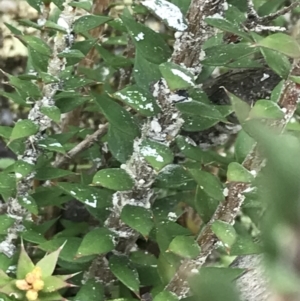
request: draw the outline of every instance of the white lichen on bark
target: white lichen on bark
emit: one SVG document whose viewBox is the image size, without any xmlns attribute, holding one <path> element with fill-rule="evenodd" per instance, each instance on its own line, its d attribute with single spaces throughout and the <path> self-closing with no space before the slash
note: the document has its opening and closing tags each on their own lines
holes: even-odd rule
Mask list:
<svg viewBox="0 0 300 301">
<path fill-rule="evenodd" d="M 42 92 L 42 98 L 34 103 L 33 107 L 28 114 L 28 119 L 37 125 L 39 129 L 37 133 L 29 137 L 25 142 L 25 150 L 23 154 L 18 156 L 18 161 L 23 161 L 32 165 L 36 164 L 41 152 L 37 145 L 40 140 L 45 137 L 45 131 L 51 127 L 52 120 L 41 112 L 41 108 L 54 106 L 54 102 L 53 98 L 60 86 L 59 84 L 51 84 L 53 83 L 44 85 Z M 0 253 L 3 253 L 10 258 L 15 252 L 16 248 L 14 242 L 18 237 L 18 233 L 24 231 L 23 220 L 31 220 L 31 214 L 19 203 L 18 198 L 25 198 L 29 195 L 32 188 L 33 180 L 35 176 L 35 172 L 32 172 L 21 178 L 17 177 L 16 197 L 9 198 L 7 205 L 7 214 L 15 220 L 14 224 L 9 228 L 5 240 L 0 243 Z M 47 73 L 58 78 L 60 72 L 65 69 L 66 59 L 58 57 L 58 53 L 64 50 L 69 49 L 71 45 L 70 41 L 73 41 L 73 36 L 71 32 L 72 25 L 74 18 L 74 10 L 67 4 L 71 1 L 67 0 L 64 4 L 64 8 L 58 20 L 63 20 L 67 34 L 58 33 L 55 39 L 52 55 L 48 62 Z"/>
</svg>

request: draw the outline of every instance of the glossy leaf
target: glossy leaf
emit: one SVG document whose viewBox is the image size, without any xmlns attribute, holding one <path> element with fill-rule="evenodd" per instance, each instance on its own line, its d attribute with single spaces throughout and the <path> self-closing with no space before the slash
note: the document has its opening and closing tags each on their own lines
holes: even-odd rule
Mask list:
<svg viewBox="0 0 300 301">
<path fill-rule="evenodd" d="M 195 85 L 194 81 L 194 77 L 192 73 L 185 68 L 179 65 L 175 64 L 171 62 L 165 62 L 159 66 L 162 75 L 166 81 L 168 85 L 168 86 L 171 90 L 184 89 L 189 88 L 187 87 L 192 87 Z"/>
<path fill-rule="evenodd" d="M 201 169 L 188 169 L 189 172 L 198 184 L 200 188 L 204 190 L 208 195 L 217 200 L 222 201 L 224 198 L 223 192 L 223 188 L 222 184 L 218 178 L 212 174 L 208 172 L 200 170 Z"/>
<path fill-rule="evenodd" d="M 114 249 L 115 245 L 114 244 L 114 236 L 112 232 L 105 228 L 96 228 L 87 233 L 84 237 L 77 251 L 77 253 L 76 257 L 86 256 L 95 254 L 96 255 L 104 254 Z"/>
<path fill-rule="evenodd" d="M 243 182 L 247 183 L 251 182 L 254 178 L 254 175 L 250 172 L 244 167 L 240 164 L 235 162 L 233 162 L 228 165 L 227 176 L 227 180 L 231 182 Z"/>
<path fill-rule="evenodd" d="M 236 240 L 236 236 L 237 238 L 236 232 L 233 226 L 225 222 L 218 220 L 216 222 L 215 220 L 211 227 L 212 230 L 224 245 L 226 249 L 230 249 L 230 248 L 234 243 Z"/>
<path fill-rule="evenodd" d="M 10 141 L 21 138 L 28 137 L 37 133 L 38 131 L 38 127 L 35 123 L 30 120 L 18 120 L 13 129 L 10 137 Z"/>
<path fill-rule="evenodd" d="M 169 246 L 168 250 L 182 257 L 187 258 L 191 258 L 189 259 L 195 258 L 199 255 L 200 251 L 200 246 L 199 248 L 198 244 L 193 237 L 185 236 L 176 236 L 172 241 Z"/>
<path fill-rule="evenodd" d="M 170 48 L 163 39 L 162 36 L 149 28 L 145 26 L 140 23 L 138 23 L 133 19 L 122 16 L 122 20 L 127 28 L 132 40 L 140 54 L 142 54 L 144 58 L 150 62 L 158 64 L 163 62 L 167 60 L 171 54 Z"/>
<path fill-rule="evenodd" d="M 277 33 L 270 35 L 258 42 L 257 45 L 263 47 L 277 51 L 292 58 L 299 58 L 300 56 L 300 46 L 296 40 L 292 37 L 286 34 L 282 33 Z"/>
<path fill-rule="evenodd" d="M 94 175 L 93 182 L 95 184 L 99 184 L 106 188 L 113 189 L 111 190 L 124 191 L 129 190 L 133 188 L 134 182 L 133 180 L 126 171 L 120 168 L 111 168 L 109 169 L 104 169 L 99 171 Z"/>
<path fill-rule="evenodd" d="M 258 100 L 255 104 L 253 108 L 251 110 L 249 114 L 249 118 L 253 119 L 258 118 L 277 119 L 281 119 L 284 118 L 284 113 L 277 104 L 268 100 Z"/>
<path fill-rule="evenodd" d="M 124 205 L 126 206 L 122 209 L 121 216 L 121 220 L 129 226 L 135 230 L 139 232 L 145 237 L 147 237 L 153 227 L 153 219 L 152 214 L 150 210 L 143 207 L 131 205 Z"/>
<path fill-rule="evenodd" d="M 146 139 L 141 142 L 140 149 L 140 153 L 151 166 L 158 170 L 162 169 L 165 166 L 173 162 L 173 154 L 171 150 L 165 145 L 149 139 Z"/>
<path fill-rule="evenodd" d="M 135 292 L 139 291 L 140 280 L 139 282 L 138 274 L 135 268 L 133 268 L 129 260 L 124 256 L 120 256 L 114 255 L 110 257 L 109 262 L 109 266 L 112 273 L 127 287 L 131 290 Z"/>
<path fill-rule="evenodd" d="M 106 16 L 90 15 L 84 15 L 76 20 L 73 25 L 73 28 L 74 32 L 79 33 L 84 33 L 107 22 L 111 20 L 111 18 Z"/>
<path fill-rule="evenodd" d="M 136 85 L 132 85 L 127 87 L 120 91 L 116 92 L 113 96 L 122 101 L 134 109 L 138 112 L 145 116 L 153 116 L 159 113 L 161 111 L 156 103 L 155 99 L 151 94 L 150 92 L 141 88 Z"/>
</svg>

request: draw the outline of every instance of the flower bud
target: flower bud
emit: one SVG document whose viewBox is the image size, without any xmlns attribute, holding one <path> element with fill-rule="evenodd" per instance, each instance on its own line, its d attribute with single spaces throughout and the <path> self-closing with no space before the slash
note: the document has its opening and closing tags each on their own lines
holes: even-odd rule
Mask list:
<svg viewBox="0 0 300 301">
<path fill-rule="evenodd" d="M 44 281 L 40 279 L 38 279 L 34 281 L 32 285 L 33 289 L 37 291 L 39 291 L 43 289 L 44 285 Z"/>
<path fill-rule="evenodd" d="M 27 297 L 28 301 L 33 301 L 37 300 L 38 296 L 38 292 L 32 289 L 31 289 L 29 290 L 28 290 L 26 294 L 26 299 Z"/>
<path fill-rule="evenodd" d="M 36 276 L 31 272 L 29 273 L 27 273 L 25 277 L 26 282 L 30 284 L 31 284 L 36 280 Z"/>
<path fill-rule="evenodd" d="M 42 271 L 40 267 L 38 266 L 36 266 L 32 272 L 38 280 L 39 279 L 42 277 Z"/>
<path fill-rule="evenodd" d="M 28 290 L 32 287 L 27 283 L 27 281 L 23 279 L 21 280 L 16 280 L 15 284 L 18 289 L 23 290 Z"/>
</svg>

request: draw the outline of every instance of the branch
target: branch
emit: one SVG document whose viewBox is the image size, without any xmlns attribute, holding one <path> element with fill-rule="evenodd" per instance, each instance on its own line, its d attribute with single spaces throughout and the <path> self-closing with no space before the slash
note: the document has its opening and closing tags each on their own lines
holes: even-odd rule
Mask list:
<svg viewBox="0 0 300 301">
<path fill-rule="evenodd" d="M 245 198 L 243 194 L 251 187 L 249 183 L 232 182 L 228 184 L 228 195 L 222 203 L 218 207 L 212 218 L 201 233 L 197 240 L 201 250 L 200 256 L 193 260 L 185 260 L 182 264 L 173 278 L 166 288 L 168 290 L 174 293 L 181 298 L 186 297 L 189 293 L 188 279 L 194 270 L 200 268 L 214 249 L 218 240 L 211 228 L 214 221 L 220 220 L 232 225 L 242 205 Z M 300 86 L 289 79 L 285 83 L 280 96 L 279 105 L 285 113 L 285 116 L 282 120 L 274 122 L 272 126 L 278 128 L 282 131 L 285 127 L 292 117 L 297 107 L 297 103 L 300 96 Z M 244 167 L 255 174 L 259 172 L 263 164 L 263 159 L 259 153 L 256 145 L 243 162 Z M 298 61 L 294 61 L 290 75 L 296 76 L 300 76 L 300 68 L 298 65 Z"/>
<path fill-rule="evenodd" d="M 183 120 L 175 105 L 174 99 L 178 96 L 169 89 L 165 80 L 163 78 L 154 85 L 154 90 L 153 95 L 156 99 L 158 105 L 161 109 L 161 113 L 154 117 L 148 118 L 143 125 L 141 138 L 136 138 L 134 142 L 134 150 L 131 157 L 126 163 L 121 166 L 131 176 L 134 181 L 134 188 L 130 191 L 118 191 L 113 196 L 113 206 L 112 211 L 105 223 L 105 226 L 116 233 L 119 238 L 117 242 L 116 251 L 127 255 L 139 236 L 138 233 L 123 223 L 120 218 L 121 211 L 126 204 L 131 204 L 149 209 L 155 198 L 154 191 L 152 185 L 156 177 L 156 172 L 145 160 L 142 154 L 140 145 L 143 139 L 147 138 L 169 146 L 179 133 L 183 124 Z M 215 29 L 211 28 L 203 22 L 207 16 L 217 13 L 222 13 L 224 0 L 211 1 L 199 0 L 193 0 L 190 6 L 187 18 L 189 26 L 187 30 L 180 34 L 176 34 L 177 38 L 174 48 L 175 49 L 171 60 L 176 63 L 186 67 L 196 75 L 201 69 L 199 66 L 201 48 L 204 42 L 215 33 Z M 89 271 L 84 278 L 96 277 L 103 282 L 107 284 L 111 279 L 106 272 L 108 271 L 106 258 L 102 256 L 92 263 Z"/>
<path fill-rule="evenodd" d="M 40 140 L 44 138 L 44 132 L 51 127 L 52 122 L 50 118 L 41 113 L 41 107 L 50 107 L 55 105 L 53 98 L 60 87 L 58 84 L 45 84 L 42 91 L 43 97 L 35 103 L 33 108 L 29 111 L 28 119 L 35 123 L 39 128 L 38 133 L 28 138 L 25 142 L 25 150 L 23 154 L 18 157 L 18 161 L 23 161 L 27 164 L 35 165 L 42 152 L 37 145 Z M 27 199 L 32 188 L 32 182 L 36 172 L 32 172 L 22 178 L 18 178 L 16 196 L 9 198 L 7 205 L 7 214 L 15 220 L 14 224 L 8 229 L 8 233 L 4 241 L 0 242 L 0 253 L 3 253 L 10 258 L 15 252 L 14 240 L 19 237 L 17 233 L 24 230 L 23 221 L 25 219 L 31 219 L 30 213 L 19 204 L 19 199 Z M 67 61 L 58 57 L 57 54 L 65 50 L 70 48 L 70 44 L 66 44 L 66 40 L 72 41 L 73 37 L 71 28 L 74 17 L 74 12 L 70 12 L 68 6 L 69 0 L 65 1 L 65 8 L 57 22 L 64 26 L 67 33 L 65 36 L 57 35 L 53 49 L 53 54 L 48 63 L 47 73 L 55 77 L 58 77 L 61 71 L 64 70 Z"/>
</svg>

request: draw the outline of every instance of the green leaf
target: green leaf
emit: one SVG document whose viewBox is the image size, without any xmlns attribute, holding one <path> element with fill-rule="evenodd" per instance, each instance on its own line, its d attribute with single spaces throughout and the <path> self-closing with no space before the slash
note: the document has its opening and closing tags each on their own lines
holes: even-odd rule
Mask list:
<svg viewBox="0 0 300 301">
<path fill-rule="evenodd" d="M 235 301 L 239 301 L 240 299 L 237 291 L 232 282 L 236 278 L 244 271 L 239 269 L 225 268 L 220 268 L 204 267 L 198 272 L 200 273 L 195 273 L 194 277 L 190 280 L 190 284 L 193 295 L 195 300 L 208 301 L 214 300 L 215 301 L 222 301 L 226 300 Z"/>
<path fill-rule="evenodd" d="M 58 53 L 57 57 L 58 56 L 60 58 L 71 58 L 76 59 L 74 58 L 78 59 L 74 62 L 79 62 L 81 59 L 85 57 L 85 55 L 80 51 L 76 49 L 67 49 L 62 52 Z"/>
<path fill-rule="evenodd" d="M 194 200 L 195 207 L 197 212 L 203 221 L 204 223 L 208 223 L 215 212 L 219 203 L 219 201 L 213 198 L 207 194 L 204 190 L 199 187 L 201 186 L 197 186 L 197 187 Z"/>
<path fill-rule="evenodd" d="M 13 129 L 10 137 L 10 141 L 21 138 L 28 137 L 37 133 L 39 128 L 38 127 L 35 123 L 30 120 L 21 120 L 17 121 Z"/>
<path fill-rule="evenodd" d="M 231 182 L 243 182 L 248 183 L 254 180 L 254 175 L 250 172 L 244 167 L 240 164 L 236 162 L 233 162 L 229 164 L 227 172 L 227 180 Z"/>
<path fill-rule="evenodd" d="M 47 150 L 48 151 L 52 151 L 60 153 L 65 154 L 66 152 L 62 144 L 57 141 L 56 139 L 50 138 L 46 138 L 38 141 L 38 146 Z"/>
<path fill-rule="evenodd" d="M 300 46 L 296 40 L 292 37 L 286 34 L 280 33 L 276 33 L 271 35 L 270 35 L 260 41 L 258 41 L 257 46 L 264 47 L 270 49 L 275 50 L 289 57 L 294 58 L 299 58 L 300 56 Z"/>
<path fill-rule="evenodd" d="M 132 115 L 107 95 L 102 95 L 94 94 L 96 104 L 97 104 L 111 125 L 112 125 L 117 128 L 117 129 L 126 133 L 134 133 L 137 137 L 139 134 L 139 129 Z"/>
<path fill-rule="evenodd" d="M 140 281 L 136 269 L 131 266 L 130 262 L 127 257 L 123 256 L 120 256 L 114 255 L 110 257 L 109 262 L 109 266 L 112 273 L 127 287 L 131 290 L 137 293 L 139 290 Z"/>
<path fill-rule="evenodd" d="M 14 169 L 15 175 L 17 180 L 19 180 L 24 177 L 26 176 L 35 170 L 36 166 L 27 162 L 22 160 L 17 160 L 14 165 Z"/>
<path fill-rule="evenodd" d="M 11 217 L 7 215 L 3 215 L 5 214 L 1 215 L 0 216 L 0 234 L 7 234 L 7 232 L 8 228 L 9 228 L 13 225 L 15 220 Z"/>
<path fill-rule="evenodd" d="M 182 257 L 191 259 L 195 258 L 199 255 L 200 251 L 200 248 L 194 238 L 189 236 L 176 236 L 172 241 L 169 246 L 168 250 Z"/>
<path fill-rule="evenodd" d="M 221 18 L 207 17 L 209 18 L 205 18 L 205 22 L 209 25 L 213 26 L 225 32 L 230 32 L 235 34 L 247 40 L 251 39 L 250 38 L 249 35 L 242 30 L 241 29 L 238 25 L 233 23 L 229 21 L 224 19 L 225 18 Z"/>
<path fill-rule="evenodd" d="M 166 62 L 160 65 L 159 66 L 159 71 L 160 69 L 162 75 L 165 79 L 167 81 L 168 87 L 172 90 L 184 89 L 195 86 L 194 79 L 194 75 L 189 71 L 185 68 L 181 66 L 171 62 Z"/>
<path fill-rule="evenodd" d="M 247 255 L 252 254 L 260 254 L 262 251 L 262 247 L 257 244 L 254 243 L 252 237 L 251 237 L 247 235 L 245 236 L 237 236 L 235 241 L 233 245 L 231 246 L 230 253 L 231 256 Z"/>
<path fill-rule="evenodd" d="M 3 196 L 11 196 L 15 193 L 16 187 L 16 179 L 15 175 L 4 173 L 0 173 L 0 194 Z"/>
<path fill-rule="evenodd" d="M 83 9 L 88 12 L 90 12 L 92 7 L 92 3 L 89 1 L 82 1 L 80 2 L 72 1 L 67 4 L 70 6 L 75 7 Z"/>
<path fill-rule="evenodd" d="M 97 228 L 99 229 L 94 229 L 87 233 L 84 237 L 77 251 L 77 253 L 76 257 L 80 257 L 84 256 L 93 255 L 93 254 L 98 255 L 107 253 L 114 249 L 115 245 L 114 244 L 114 236 L 112 232 L 105 228 Z"/>
<path fill-rule="evenodd" d="M 9 139 L 9 136 L 10 138 L 12 132 L 12 128 L 8 126 L 0 126 L 0 136 L 4 138 Z"/>
<path fill-rule="evenodd" d="M 73 25 L 73 29 L 75 33 L 84 33 L 105 23 L 111 20 L 111 18 L 110 17 L 95 15 L 84 15 L 76 20 Z"/>
<path fill-rule="evenodd" d="M 86 301 L 103 301 L 104 299 L 104 289 L 102 284 L 100 283 L 95 279 L 88 279 L 84 284 L 80 286 L 80 290 L 79 291 L 76 295 L 75 300 Z"/>
<path fill-rule="evenodd" d="M 17 35 L 23 35 L 23 32 L 21 31 L 17 28 L 13 26 L 12 25 L 5 22 L 4 23 L 9 30 L 10 30 L 12 34 Z"/>
<path fill-rule="evenodd" d="M 48 252 L 51 251 L 57 251 L 57 247 L 58 248 L 64 243 L 66 243 L 63 249 L 59 255 L 59 259 L 63 260 L 63 261 L 72 263 L 72 264 L 88 262 L 92 260 L 96 256 L 87 256 L 80 258 L 75 258 L 78 248 L 82 242 L 82 238 L 74 237 L 68 237 L 66 242 L 66 237 L 55 237 L 55 238 L 39 245 L 39 248 L 43 250 Z"/>
<path fill-rule="evenodd" d="M 199 101 L 187 101 L 189 102 L 185 102 L 176 104 L 176 107 L 183 113 L 190 115 L 195 115 L 200 116 L 204 118 L 227 122 L 227 120 L 223 118 L 231 113 L 230 112 L 230 106 L 228 112 L 224 111 L 224 114 L 222 114 L 221 115 L 220 108 L 225 107 L 225 109 L 228 109 L 228 106 L 218 106 L 210 104 L 210 105 L 203 103 Z"/>
<path fill-rule="evenodd" d="M 188 171 L 184 170 L 182 166 L 174 164 L 169 164 L 171 165 L 168 165 L 159 172 L 156 178 L 155 185 L 156 187 L 172 189 L 182 189 L 187 188 L 185 189 L 190 189 L 191 185 L 193 187 L 197 186 L 195 182 Z"/>
<path fill-rule="evenodd" d="M 64 244 L 60 246 L 57 250 L 51 253 L 46 255 L 40 260 L 36 263 L 36 266 L 40 267 L 42 271 L 42 274 L 45 279 L 53 274 L 54 271 L 57 263 L 58 258 L 60 253 L 64 247 L 66 242 L 64 242 Z"/>
<path fill-rule="evenodd" d="M 171 242 L 176 236 L 191 235 L 191 232 L 187 229 L 174 222 L 170 221 L 162 221 L 159 223 L 157 223 L 156 232 L 156 240 L 162 253 L 166 254 L 165 251 L 167 251 Z M 174 255 L 175 257 L 174 253 L 169 255 Z M 177 261 L 179 261 L 177 256 Z"/>
<path fill-rule="evenodd" d="M 252 150 L 255 143 L 255 140 L 251 137 L 243 130 L 241 130 L 238 134 L 237 138 L 235 142 L 235 146 L 234 148 L 235 152 L 235 156 L 238 162 L 241 163 L 242 163 L 251 150 Z"/>
<path fill-rule="evenodd" d="M 116 92 L 113 96 L 131 107 L 141 114 L 148 117 L 153 116 L 154 116 L 160 112 L 160 109 L 156 103 L 155 99 L 151 94 L 150 92 L 141 88 L 136 85 L 132 85 L 127 87 L 120 91 Z"/>
<path fill-rule="evenodd" d="M 200 188 L 204 190 L 208 195 L 215 199 L 220 201 L 224 200 L 223 190 L 223 186 L 219 179 L 217 177 L 210 173 L 199 169 L 188 169 L 189 172 L 193 177 L 198 184 Z"/>
<path fill-rule="evenodd" d="M 174 158 L 172 151 L 166 145 L 153 141 L 149 139 L 146 139 L 141 142 L 140 147 L 140 153 L 151 166 L 157 170 L 161 169 L 165 166 L 173 162 L 173 158 Z"/>
<path fill-rule="evenodd" d="M 135 55 L 135 59 L 133 75 L 135 81 L 138 86 L 145 90 L 149 90 L 151 84 L 157 81 L 161 78 L 161 73 L 159 69 L 159 65 L 152 63 L 143 57 L 142 51 L 137 50 Z"/>
<path fill-rule="evenodd" d="M 39 244 L 43 243 L 47 241 L 44 237 L 42 233 L 29 229 L 30 230 L 23 231 L 21 235 L 24 240 L 35 244 Z"/>
<path fill-rule="evenodd" d="M 53 22 L 49 20 L 47 20 L 44 25 L 44 28 L 51 29 L 62 33 L 66 33 L 66 29 L 60 26 L 56 23 Z"/>
<path fill-rule="evenodd" d="M 160 34 L 155 32 L 149 28 L 145 26 L 140 23 L 138 23 L 133 19 L 122 16 L 122 20 L 127 28 L 129 33 L 132 38 L 132 40 L 140 54 L 142 54 L 144 58 L 150 62 L 154 63 L 159 64 L 166 61 L 171 55 L 171 51 L 169 47 Z"/>
<path fill-rule="evenodd" d="M 205 49 L 205 59 L 201 62 L 205 65 L 214 66 L 223 66 L 227 64 L 231 63 L 234 61 L 240 60 L 249 56 L 257 52 L 257 49 L 252 47 L 251 48 L 249 44 L 244 43 L 241 43 L 237 44 L 229 44 L 213 46 L 209 48 Z"/>
<path fill-rule="evenodd" d="M 48 293 L 54 292 L 60 289 L 65 287 L 69 287 L 70 285 L 68 284 L 63 280 L 58 277 L 54 276 L 43 277 L 44 285 L 43 292 Z"/>
<path fill-rule="evenodd" d="M 27 273 L 31 272 L 34 268 L 34 265 L 27 253 L 24 247 L 23 240 L 21 243 L 21 250 L 18 261 L 16 275 L 17 279 L 24 279 Z"/>
<path fill-rule="evenodd" d="M 187 27 L 186 21 L 182 13 L 178 7 L 172 3 L 169 2 L 165 0 L 156 0 L 152 1 L 142 1 L 141 4 L 148 8 L 155 15 L 161 20 L 170 28 L 177 31 L 184 31 L 188 28 Z M 165 13 L 168 12 L 168 14 Z"/>
<path fill-rule="evenodd" d="M 261 48 L 261 51 L 269 67 L 276 73 L 283 78 L 286 79 L 288 78 L 291 68 L 291 64 L 286 56 L 281 55 L 280 53 L 266 48 Z"/>
<path fill-rule="evenodd" d="M 24 42 L 32 49 L 43 55 L 47 56 L 51 56 L 52 52 L 52 50 L 50 46 L 45 42 L 39 38 L 38 38 L 34 36 L 26 36 L 22 35 L 17 37 L 22 41 L 26 41 Z"/>
<path fill-rule="evenodd" d="M 4 271 L 0 269 L 0 287 L 4 286 L 5 285 L 12 280 Z"/>
<path fill-rule="evenodd" d="M 236 232 L 233 226 L 228 223 L 219 220 L 215 220 L 217 221 L 214 221 L 211 227 L 212 231 L 213 231 L 220 241 L 222 241 L 225 246 L 226 249 L 230 249 L 231 246 L 235 243 L 237 235 L 236 236 Z"/>
<path fill-rule="evenodd" d="M 129 226 L 135 230 L 139 232 L 145 237 L 147 237 L 153 227 L 153 219 L 151 211 L 143 207 L 131 205 L 125 205 L 121 213 L 121 220 Z"/>
<path fill-rule="evenodd" d="M 125 163 L 129 158 L 133 152 L 133 142 L 136 137 L 135 133 L 130 132 L 126 133 L 124 131 L 120 130 L 117 127 L 110 125 L 109 126 L 107 137 L 108 146 L 110 151 L 115 159 L 122 163 Z"/>
<path fill-rule="evenodd" d="M 38 207 L 35 200 L 29 195 L 25 195 L 27 196 L 20 196 L 17 198 L 20 205 L 26 209 L 31 213 L 35 215 L 38 215 Z"/>
<path fill-rule="evenodd" d="M 123 56 L 117 55 L 115 55 L 109 51 L 105 49 L 105 48 L 98 45 L 96 45 L 96 48 L 107 65 L 117 69 L 121 67 L 127 67 L 132 65 L 132 61 L 129 59 Z"/>
<path fill-rule="evenodd" d="M 226 90 L 226 92 L 230 99 L 234 110 L 237 117 L 240 123 L 243 123 L 249 116 L 250 110 L 251 110 L 249 105 L 244 101 L 239 98 L 233 94 Z"/>
<path fill-rule="evenodd" d="M 111 204 L 112 192 L 105 189 L 99 189 L 85 185 L 77 183 L 61 183 L 61 182 L 56 185 L 59 187 L 65 192 L 69 195 L 81 202 L 93 208 L 103 208 L 107 207 Z"/>
<path fill-rule="evenodd" d="M 41 13 L 41 9 L 44 5 L 42 0 L 26 0 L 26 2 L 40 13 Z"/>
<path fill-rule="evenodd" d="M 172 293 L 168 291 L 165 291 L 161 292 L 154 297 L 153 301 L 175 301 L 179 300 L 177 296 L 176 296 Z"/>
<path fill-rule="evenodd" d="M 57 168 L 51 167 L 42 167 L 38 169 L 35 177 L 36 179 L 44 181 L 54 179 L 64 177 L 73 174 L 71 171 Z"/>
<path fill-rule="evenodd" d="M 203 164 L 213 164 L 214 162 L 227 164 L 229 160 L 225 158 L 213 151 L 204 151 L 199 147 L 192 144 L 188 138 L 179 135 L 176 139 L 176 143 L 181 153 L 185 155 L 186 157 L 197 161 L 202 163 Z"/>
<path fill-rule="evenodd" d="M 15 160 L 10 158 L 1 158 L 0 161 L 0 170 L 2 170 L 8 168 L 8 167 L 13 165 L 15 162 Z"/>
<path fill-rule="evenodd" d="M 284 113 L 276 103 L 268 100 L 258 100 L 255 104 L 253 108 L 251 110 L 249 114 L 249 118 L 252 119 L 258 118 L 259 119 L 283 119 L 284 117 Z"/>
<path fill-rule="evenodd" d="M 106 188 L 113 189 L 111 190 L 123 191 L 130 190 L 132 189 L 134 185 L 134 181 L 133 180 L 130 176 L 124 169 L 118 168 L 111 168 L 109 169 L 104 169 L 99 171 L 94 175 L 93 182 L 95 184 L 99 184 Z"/>
<path fill-rule="evenodd" d="M 34 98 L 36 99 L 40 97 L 41 95 L 41 91 L 38 86 L 33 83 L 30 81 L 26 80 L 22 80 L 17 77 L 14 76 L 7 73 L 4 74 L 9 78 L 9 83 L 16 88 L 21 97 L 22 97 L 25 99 L 30 98 Z"/>
</svg>

